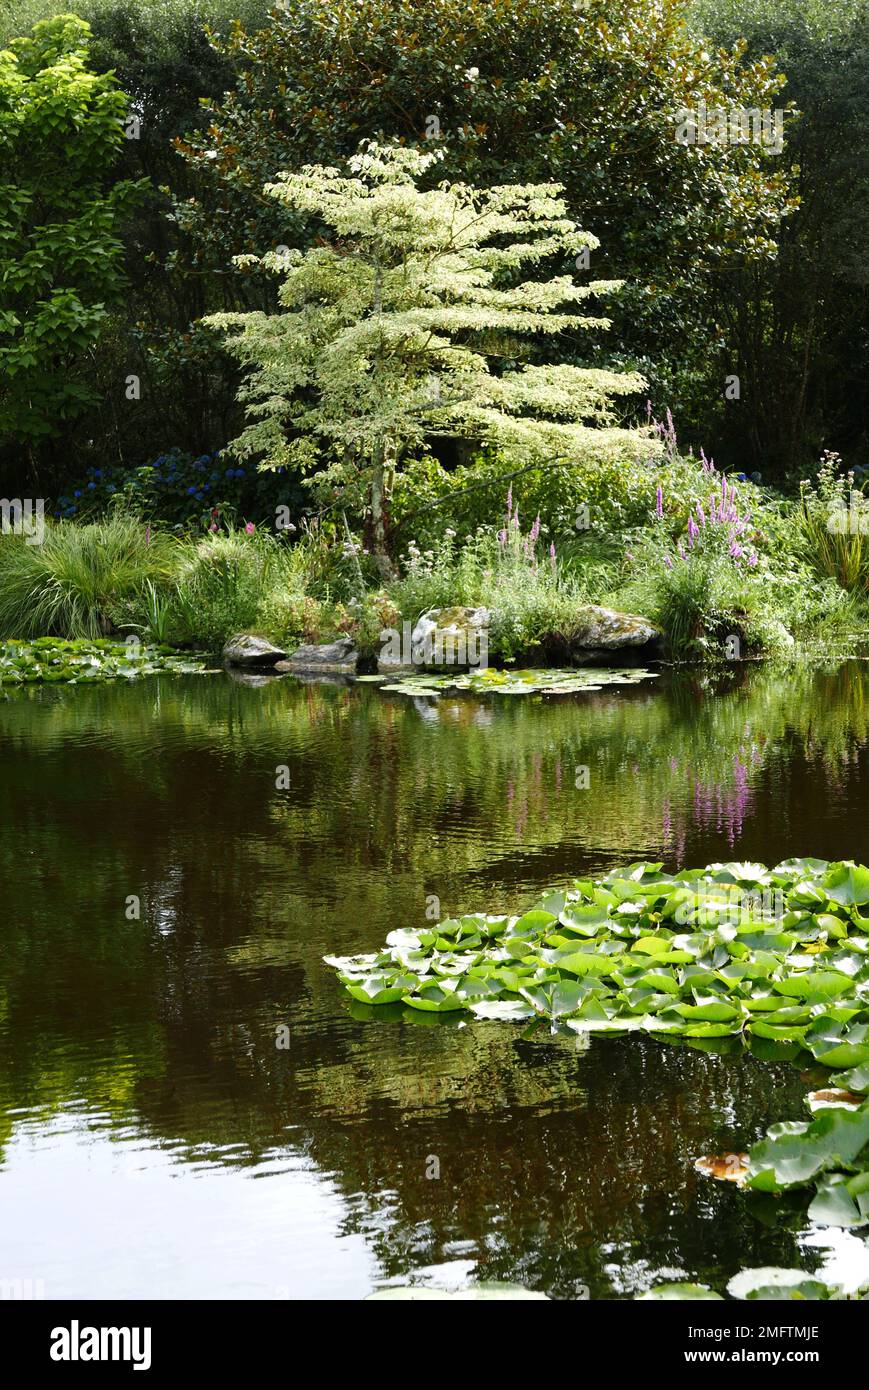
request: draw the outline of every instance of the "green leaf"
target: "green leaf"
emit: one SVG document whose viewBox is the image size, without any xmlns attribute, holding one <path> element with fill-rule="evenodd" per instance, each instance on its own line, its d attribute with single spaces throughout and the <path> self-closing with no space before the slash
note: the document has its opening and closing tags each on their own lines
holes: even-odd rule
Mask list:
<svg viewBox="0 0 869 1390">
<path fill-rule="evenodd" d="M 834 1292 L 829 1285 L 799 1270 L 771 1267 L 742 1270 L 728 1282 L 727 1288 L 732 1297 L 743 1300 L 772 1300 L 781 1301 L 804 1300 L 826 1300 L 832 1297 Z"/>
<path fill-rule="evenodd" d="M 723 1301 L 721 1295 L 713 1291 L 706 1285 L 687 1282 L 665 1284 L 659 1285 L 643 1294 L 637 1296 L 637 1301 Z"/>
</svg>

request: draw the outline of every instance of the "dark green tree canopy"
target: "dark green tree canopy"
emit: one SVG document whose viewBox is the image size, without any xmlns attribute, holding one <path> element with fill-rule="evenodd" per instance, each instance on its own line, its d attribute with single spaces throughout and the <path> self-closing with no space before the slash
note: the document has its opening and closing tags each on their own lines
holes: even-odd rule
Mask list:
<svg viewBox="0 0 869 1390">
<path fill-rule="evenodd" d="M 200 176 L 195 200 L 177 204 L 178 215 L 191 237 L 190 268 L 225 271 L 232 254 L 262 252 L 303 236 L 301 225 L 269 206 L 261 191 L 275 170 L 350 156 L 363 139 L 381 136 L 444 149 L 443 174 L 482 186 L 511 181 L 557 181 L 565 186 L 570 212 L 602 242 L 590 271 L 631 281 L 623 310 L 635 353 L 653 356 L 665 339 L 675 353 L 707 330 L 697 299 L 714 297 L 714 273 L 774 256 L 779 223 L 790 208 L 786 162 L 753 144 L 687 148 L 674 139 L 679 111 L 699 102 L 751 108 L 772 106 L 783 80 L 768 57 L 745 61 L 741 47 L 713 52 L 687 28 L 685 0 L 329 0 L 287 0 L 266 28 L 251 34 L 238 25 L 222 49 L 238 67 L 237 85 L 219 101 L 205 103 L 203 126 L 177 146 Z M 245 303 L 257 302 L 251 286 L 237 290 Z"/>
<path fill-rule="evenodd" d="M 137 190 L 130 180 L 112 182 L 111 172 L 124 137 L 125 98 L 109 75 L 95 75 L 88 67 L 88 24 L 72 14 L 36 23 L 31 36 L 15 40 L 0 55 L 0 159 L 4 175 L 0 187 L 0 441 L 23 447 L 59 431 L 63 421 L 80 410 L 92 395 L 78 370 L 82 356 L 98 337 L 108 301 L 119 294 L 123 281 L 120 222 Z"/>
</svg>

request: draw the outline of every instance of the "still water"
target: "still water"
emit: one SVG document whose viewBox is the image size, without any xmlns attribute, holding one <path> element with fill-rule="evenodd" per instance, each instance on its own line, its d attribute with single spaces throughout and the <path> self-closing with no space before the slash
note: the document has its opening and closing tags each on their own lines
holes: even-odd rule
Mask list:
<svg viewBox="0 0 869 1390">
<path fill-rule="evenodd" d="M 661 1279 L 695 1278 L 720 1288 L 740 1267 L 779 1264 L 867 1277 L 866 1244 L 853 1234 L 812 1231 L 800 1207 L 760 1202 L 694 1171 L 698 1154 L 745 1148 L 774 1120 L 803 1117 L 809 1078 L 796 1064 L 628 1038 L 564 1038 L 507 1024 L 376 1013 L 348 1001 L 321 956 L 375 950 L 392 928 L 422 924 L 433 894 L 443 912 L 524 910 L 542 889 L 638 859 L 661 859 L 668 869 L 736 858 L 772 863 L 794 854 L 869 861 L 869 664 L 823 668 L 738 668 L 719 678 L 667 673 L 646 684 L 560 699 L 410 701 L 372 688 L 279 681 L 249 686 L 219 675 L 78 688 L 31 688 L 0 696 L 0 1281 L 28 1281 L 46 1297 L 358 1298 L 388 1283 L 424 1282 L 451 1289 L 479 1279 L 509 1280 L 556 1297 L 630 1297 Z"/>
</svg>

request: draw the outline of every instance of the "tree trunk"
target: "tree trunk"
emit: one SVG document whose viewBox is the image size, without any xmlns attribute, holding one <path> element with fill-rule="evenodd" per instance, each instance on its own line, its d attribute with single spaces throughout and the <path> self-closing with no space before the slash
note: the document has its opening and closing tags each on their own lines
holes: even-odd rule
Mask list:
<svg viewBox="0 0 869 1390">
<path fill-rule="evenodd" d="M 385 468 L 386 450 L 385 445 L 382 441 L 376 447 L 373 461 L 370 492 L 370 504 L 372 553 L 381 576 L 385 579 L 391 579 L 395 573 L 388 551 L 387 536 L 388 527 L 386 490 L 385 485 Z"/>
</svg>

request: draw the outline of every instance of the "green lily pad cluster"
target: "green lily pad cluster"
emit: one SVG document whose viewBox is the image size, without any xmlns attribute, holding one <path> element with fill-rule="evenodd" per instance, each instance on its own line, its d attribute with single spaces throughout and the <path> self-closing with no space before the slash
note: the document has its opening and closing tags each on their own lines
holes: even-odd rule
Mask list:
<svg viewBox="0 0 869 1390">
<path fill-rule="evenodd" d="M 540 1020 L 581 1033 L 641 1031 L 662 1039 L 688 1038 L 701 1047 L 732 1036 L 797 1057 L 805 1050 L 830 1071 L 829 1088 L 811 1095 L 812 1119 L 773 1125 L 765 1138 L 751 1148 L 739 1184 L 767 1194 L 802 1188 L 813 1190 L 808 1215 L 817 1224 L 855 1228 L 869 1225 L 869 871 L 854 862 L 793 858 L 769 869 L 760 864 L 726 863 L 669 875 L 659 863 L 635 863 L 595 880 L 576 880 L 569 890 L 549 892 L 523 915 L 471 914 L 424 928 L 392 931 L 382 952 L 326 958 L 353 999 L 375 1006 L 398 1004 L 437 1014 L 466 1010 L 481 1018 L 511 1021 Z M 814 1273 L 769 1268 L 743 1271 L 727 1286 L 732 1297 L 752 1299 L 836 1299 L 858 1296 Z M 661 1285 L 641 1297 L 655 1299 L 717 1299 L 722 1296 L 702 1284 Z"/>
<path fill-rule="evenodd" d="M 801 1270 L 776 1267 L 761 1267 L 742 1270 L 728 1282 L 727 1291 L 734 1299 L 753 1301 L 835 1301 L 846 1299 L 863 1299 L 867 1293 L 867 1285 L 847 1293 L 842 1284 L 826 1279 L 821 1274 L 811 1274 Z M 686 1282 L 659 1285 L 638 1296 L 638 1301 L 721 1301 L 723 1296 L 704 1284 Z"/>
<path fill-rule="evenodd" d="M 488 667 L 483 669 L 440 675 L 420 673 L 380 687 L 381 691 L 389 691 L 416 697 L 437 695 L 447 692 L 469 692 L 476 695 L 493 693 L 507 695 L 546 694 L 557 695 L 600 690 L 603 686 L 633 685 L 658 674 L 641 668 L 612 669 L 608 668 L 503 670 Z"/>
<path fill-rule="evenodd" d="M 44 683 L 90 683 L 122 678 L 129 679 L 160 672 L 194 674 L 205 670 L 204 663 L 187 657 L 164 645 L 129 644 L 108 639 L 82 640 L 64 640 L 47 637 L 28 641 L 0 641 L 0 684 Z"/>
<path fill-rule="evenodd" d="M 568 891 L 550 892 L 523 916 L 472 914 L 427 927 L 392 931 L 383 951 L 347 958 L 326 957 L 353 998 L 373 1006 L 399 1002 L 414 1009 L 441 1013 L 465 1009 L 482 1018 L 518 1021 L 541 1017 L 579 1032 L 644 1032 L 701 1039 L 741 1035 L 800 1045 L 830 1068 L 857 1067 L 869 1062 L 869 918 L 861 915 L 860 906 L 869 903 L 869 869 L 849 863 L 793 858 L 770 870 L 758 864 L 718 864 L 674 875 L 662 873 L 661 863 L 636 863 L 596 880 L 577 880 Z"/>
</svg>

